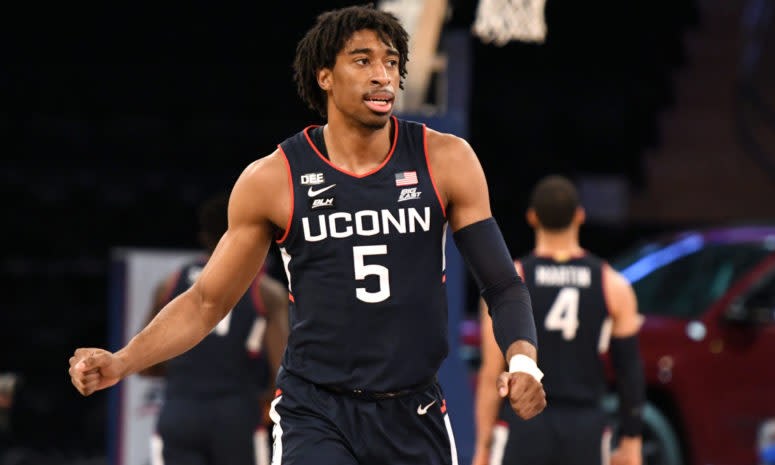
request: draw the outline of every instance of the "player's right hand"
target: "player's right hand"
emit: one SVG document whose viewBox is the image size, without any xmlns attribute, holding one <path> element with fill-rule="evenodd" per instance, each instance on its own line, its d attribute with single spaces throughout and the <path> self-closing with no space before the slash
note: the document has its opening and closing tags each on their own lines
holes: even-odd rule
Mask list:
<svg viewBox="0 0 775 465">
<path fill-rule="evenodd" d="M 82 395 L 87 396 L 98 390 L 104 389 L 114 385 L 120 380 L 123 367 L 122 360 L 106 350 L 94 348 L 78 348 L 69 360 L 69 372 L 72 383 L 75 387 Z"/>
</svg>

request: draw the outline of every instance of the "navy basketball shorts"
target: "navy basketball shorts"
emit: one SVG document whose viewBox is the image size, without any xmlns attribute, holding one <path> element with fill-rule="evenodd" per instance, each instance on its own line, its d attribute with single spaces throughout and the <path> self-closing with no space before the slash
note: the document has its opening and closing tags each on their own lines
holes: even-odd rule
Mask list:
<svg viewBox="0 0 775 465">
<path fill-rule="evenodd" d="M 458 465 L 457 454 L 450 422 L 441 388 L 436 382 L 425 388 L 396 398 L 375 400 L 355 398 L 347 394 L 335 393 L 281 370 L 277 382 L 278 391 L 270 412 L 274 424 L 272 465 Z"/>
<path fill-rule="evenodd" d="M 562 464 L 587 465 L 608 465 L 610 461 L 611 430 L 607 427 L 605 414 L 596 406 L 563 405 L 553 402 L 540 414 L 528 420 L 521 419 L 510 408 L 501 410 L 500 419 L 494 428 L 491 448 L 490 465 L 558 465 Z"/>
<path fill-rule="evenodd" d="M 236 464 L 257 465 L 268 465 L 270 454 L 267 429 L 262 424 L 260 405 L 255 396 L 234 395 L 213 397 L 206 399 L 172 399 L 166 400 L 158 421 L 156 435 L 151 441 L 151 465 L 232 465 Z"/>
</svg>

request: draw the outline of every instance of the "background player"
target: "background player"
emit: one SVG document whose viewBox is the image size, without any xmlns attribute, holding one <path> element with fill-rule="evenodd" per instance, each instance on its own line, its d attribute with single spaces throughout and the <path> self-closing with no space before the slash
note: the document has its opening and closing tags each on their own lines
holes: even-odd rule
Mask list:
<svg viewBox="0 0 775 465">
<path fill-rule="evenodd" d="M 269 444 L 263 410 L 272 396 L 274 381 L 286 343 L 288 329 L 287 294 L 282 285 L 261 270 L 248 291 L 200 344 L 184 354 L 143 370 L 140 374 L 148 376 L 166 376 L 165 395 L 157 426 L 156 436 L 151 441 L 152 465 L 193 465 L 242 464 L 269 465 Z M 204 203 L 199 211 L 200 241 L 210 255 L 228 226 L 227 212 L 228 198 L 226 194 L 215 196 Z M 204 258 L 183 267 L 158 286 L 148 319 L 149 323 L 171 299 L 187 290 L 196 280 L 208 260 Z"/>
<path fill-rule="evenodd" d="M 500 423 L 495 425 L 502 395 L 490 386 L 502 370 L 504 361 L 495 342 L 487 312 L 482 312 L 482 361 L 476 398 L 477 434 L 474 465 L 524 464 L 538 465 L 565 464 L 597 465 L 608 462 L 610 431 L 605 424 L 605 415 L 599 405 L 606 383 L 599 353 L 606 350 L 610 339 L 612 361 L 616 372 L 623 434 L 618 450 L 614 452 L 611 463 L 639 465 L 641 461 L 641 410 L 645 397 L 643 370 L 636 337 L 641 321 L 634 292 L 626 280 L 602 260 L 582 249 L 579 243 L 579 229 L 585 217 L 574 186 L 565 177 L 551 176 L 540 181 L 531 194 L 527 220 L 535 231 L 535 251 L 514 263 L 530 290 L 538 333 L 542 346 L 539 362 L 546 374 L 544 381 L 548 405 L 543 413 L 529 420 L 522 420 L 506 409 L 500 408 Z"/>
<path fill-rule="evenodd" d="M 528 292 L 516 272 L 501 234 L 491 215 L 486 180 L 472 148 L 462 139 L 391 117 L 395 95 L 406 72 L 408 36 L 396 17 L 369 7 L 351 7 L 322 14 L 298 45 L 294 68 L 300 96 L 328 120 L 316 133 L 309 128 L 283 142 L 277 151 L 247 167 L 233 189 L 229 207 L 229 228 L 193 286 L 169 303 L 146 328 L 115 354 L 97 348 L 78 348 L 70 361 L 72 382 L 83 395 L 111 386 L 127 375 L 184 352 L 201 340 L 240 298 L 260 268 L 273 237 L 280 244 L 290 287 L 290 335 L 277 383 L 280 393 L 273 403 L 275 461 L 285 464 L 457 464 L 457 457 L 446 407 L 435 375 L 448 350 L 443 245 L 448 225 L 491 310 L 495 336 L 511 367 L 497 382 L 508 392 L 513 409 L 526 419 L 543 410 L 545 399 L 536 362 L 535 330 Z"/>
</svg>

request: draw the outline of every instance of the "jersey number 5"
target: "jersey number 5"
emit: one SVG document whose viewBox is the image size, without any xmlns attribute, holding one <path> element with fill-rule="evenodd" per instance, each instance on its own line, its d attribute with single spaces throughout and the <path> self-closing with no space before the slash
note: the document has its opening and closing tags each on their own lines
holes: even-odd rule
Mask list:
<svg viewBox="0 0 775 465">
<path fill-rule="evenodd" d="M 572 287 L 563 287 L 559 292 L 547 314 L 544 323 L 547 330 L 555 330 L 562 331 L 563 339 L 568 340 L 574 339 L 579 325 L 578 315 L 579 293 L 579 289 Z"/>
<path fill-rule="evenodd" d="M 386 300 L 390 295 L 389 270 L 385 266 L 373 264 L 364 264 L 364 257 L 371 255 L 387 255 L 387 245 L 374 245 L 370 246 L 353 246 L 354 270 L 355 280 L 364 280 L 367 276 L 376 275 L 379 280 L 379 289 L 374 292 L 370 292 L 364 287 L 356 288 L 356 297 L 363 302 L 372 303 L 377 303 Z"/>
</svg>

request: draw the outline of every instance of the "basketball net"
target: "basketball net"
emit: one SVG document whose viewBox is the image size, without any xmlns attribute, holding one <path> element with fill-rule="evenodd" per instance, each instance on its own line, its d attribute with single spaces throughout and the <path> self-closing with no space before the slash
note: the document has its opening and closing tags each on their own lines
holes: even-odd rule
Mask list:
<svg viewBox="0 0 775 465">
<path fill-rule="evenodd" d="M 472 30 L 483 42 L 502 46 L 513 40 L 526 42 L 543 43 L 547 33 L 544 12 L 546 0 L 479 0 L 475 21 Z"/>
</svg>

